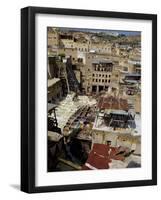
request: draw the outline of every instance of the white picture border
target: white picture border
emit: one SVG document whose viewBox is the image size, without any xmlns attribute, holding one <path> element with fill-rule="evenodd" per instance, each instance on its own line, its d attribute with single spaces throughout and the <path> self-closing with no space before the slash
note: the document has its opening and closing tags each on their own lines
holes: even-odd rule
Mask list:
<svg viewBox="0 0 161 200">
<path fill-rule="evenodd" d="M 125 181 L 144 180 L 152 179 L 152 20 L 138 20 L 110 18 L 96 17 L 90 17 L 44 14 L 36 14 L 35 33 L 35 51 L 36 57 L 35 61 L 36 71 L 36 103 L 35 101 L 36 109 L 36 130 L 35 134 L 36 138 L 35 151 L 35 162 L 36 172 L 35 174 L 36 178 L 35 182 L 36 186 L 50 186 L 74 184 L 109 182 Z M 47 26 L 56 27 L 65 27 L 101 29 L 131 31 L 141 31 L 141 49 L 142 85 L 141 107 L 142 109 L 141 116 L 141 147 L 142 151 L 141 158 L 141 168 L 133 168 L 102 170 L 94 170 L 67 172 L 47 172 Z"/>
</svg>

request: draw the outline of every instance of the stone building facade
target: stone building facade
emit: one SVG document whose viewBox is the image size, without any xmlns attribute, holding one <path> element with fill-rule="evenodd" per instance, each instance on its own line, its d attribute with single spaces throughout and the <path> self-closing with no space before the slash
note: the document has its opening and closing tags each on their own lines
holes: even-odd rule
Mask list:
<svg viewBox="0 0 161 200">
<path fill-rule="evenodd" d="M 61 99 L 63 95 L 62 90 L 62 84 L 60 79 L 58 78 L 54 78 L 52 79 L 48 79 L 48 103 L 55 103 L 60 99 Z"/>
<path fill-rule="evenodd" d="M 102 91 L 103 90 L 109 89 L 108 88 L 111 84 L 111 78 L 113 69 L 113 65 L 112 61 L 103 59 L 101 60 L 94 60 L 92 63 L 92 83 L 91 88 L 92 92 L 96 92 L 97 93 Z"/>
<path fill-rule="evenodd" d="M 48 31 L 48 48 L 55 48 L 59 46 L 59 33 L 57 31 L 51 30 L 53 31 Z"/>
<path fill-rule="evenodd" d="M 97 93 L 103 90 L 106 90 L 111 84 L 111 80 L 113 68 L 113 64 L 112 61 L 98 56 L 96 53 L 89 53 L 87 54 L 86 55 L 86 63 L 84 67 L 82 72 L 82 76 L 83 86 L 86 92 L 89 93 L 94 92 L 92 93 Z"/>
<path fill-rule="evenodd" d="M 65 60 L 69 59 L 69 56 L 75 69 L 81 62 L 81 66 L 79 70 L 78 69 L 74 71 L 76 76 L 81 84 L 81 88 L 87 93 L 97 93 L 103 90 L 107 90 L 109 87 L 114 88 L 118 88 L 120 81 L 124 79 L 126 74 L 131 73 L 137 73 L 141 74 L 140 55 L 140 48 L 129 49 L 129 45 L 121 45 L 118 43 L 113 43 L 108 41 L 100 40 L 96 41 L 92 39 L 92 34 L 89 34 L 81 32 L 70 32 L 56 31 L 56 29 L 48 32 L 48 52 L 50 57 L 55 56 L 59 57 L 61 56 L 65 58 L 61 61 L 65 64 Z"/>
</svg>

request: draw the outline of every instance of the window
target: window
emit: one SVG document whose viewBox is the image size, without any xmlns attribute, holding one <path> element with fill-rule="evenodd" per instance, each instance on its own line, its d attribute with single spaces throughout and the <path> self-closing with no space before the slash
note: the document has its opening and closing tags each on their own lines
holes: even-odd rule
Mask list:
<svg viewBox="0 0 161 200">
<path fill-rule="evenodd" d="M 96 79 L 93 79 L 93 83 L 95 80 Z"/>
<path fill-rule="evenodd" d="M 106 84 L 107 83 L 107 79 L 105 79 Z"/>
<path fill-rule="evenodd" d="M 104 77 L 104 74 L 101 76 Z"/>
<path fill-rule="evenodd" d="M 98 81 L 96 78 L 96 83 Z"/>
<path fill-rule="evenodd" d="M 99 74 L 99 77 L 101 77 L 101 74 Z"/>
<path fill-rule="evenodd" d="M 109 75 L 109 79 L 111 76 L 112 75 Z"/>
<path fill-rule="evenodd" d="M 128 67 L 123 67 L 123 71 L 128 71 Z"/>
<path fill-rule="evenodd" d="M 96 74 L 93 74 L 93 78 L 95 75 Z"/>
<path fill-rule="evenodd" d="M 110 80 L 108 80 L 108 83 L 110 83 Z"/>
<path fill-rule="evenodd" d="M 111 141 L 109 139 L 106 143 L 107 145 L 111 145 Z"/>
<path fill-rule="evenodd" d="M 104 79 L 102 79 L 102 82 L 104 82 Z"/>
<path fill-rule="evenodd" d="M 101 82 L 101 79 L 99 79 L 99 82 Z"/>
</svg>

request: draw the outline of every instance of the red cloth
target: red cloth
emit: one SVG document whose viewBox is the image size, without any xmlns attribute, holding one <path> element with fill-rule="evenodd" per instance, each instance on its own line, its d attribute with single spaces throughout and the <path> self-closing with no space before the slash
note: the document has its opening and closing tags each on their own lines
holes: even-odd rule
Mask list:
<svg viewBox="0 0 161 200">
<path fill-rule="evenodd" d="M 83 166 L 83 169 L 86 168 L 92 169 L 92 167 L 98 169 L 108 169 L 109 167 L 108 163 L 110 162 L 108 154 L 109 146 L 102 144 L 94 144 L 93 148 L 89 155 L 88 160 L 86 162 L 85 166 Z M 90 164 L 91 168 L 89 166 Z"/>
<path fill-rule="evenodd" d="M 119 160 L 123 161 L 124 160 L 124 156 L 122 155 L 115 155 L 120 152 L 120 148 L 112 147 L 108 146 L 110 145 L 100 144 L 94 144 L 93 147 L 92 151 L 91 151 L 85 164 L 82 168 L 82 170 L 97 169 L 107 169 L 109 168 L 109 164 L 111 161 L 111 159 Z"/>
</svg>

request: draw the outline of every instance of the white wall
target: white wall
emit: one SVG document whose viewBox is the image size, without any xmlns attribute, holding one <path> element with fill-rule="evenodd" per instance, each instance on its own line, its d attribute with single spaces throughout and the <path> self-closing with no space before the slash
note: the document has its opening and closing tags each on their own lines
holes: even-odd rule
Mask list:
<svg viewBox="0 0 161 200">
<path fill-rule="evenodd" d="M 1 152 L 0 161 L 0 199 L 42 199 L 57 199 L 61 200 L 65 198 L 68 199 L 100 199 L 101 197 L 105 199 L 129 199 L 133 200 L 140 199 L 160 199 L 161 191 L 161 182 L 160 172 L 158 172 L 159 180 L 159 185 L 154 187 L 144 187 L 130 188 L 116 189 L 98 190 L 74 192 L 53 193 L 28 195 L 18 191 L 19 180 L 20 178 L 19 174 L 20 168 L 20 100 L 20 8 L 30 5 L 32 6 L 61 7 L 67 8 L 88 9 L 119 11 L 132 12 L 153 13 L 158 14 L 158 21 L 161 22 L 161 7 L 159 4 L 160 0 L 136 0 L 132 1 L 126 0 L 111 0 L 113 1 L 103 0 L 96 1 L 92 0 L 90 1 L 84 0 L 79 1 L 73 0 L 38 0 L 40 1 L 32 0 L 2 0 L 0 8 L 0 24 L 1 22 L 0 31 L 0 64 L 1 62 L 0 69 L 1 70 L 0 77 L 0 89 L 1 93 L 0 102 L 0 134 L 1 132 L 0 143 Z M 161 118 L 158 116 L 159 131 L 158 132 L 158 141 L 161 140 L 160 134 L 161 126 L 159 122 Z M 159 68 L 160 56 L 158 59 L 158 72 L 161 77 L 161 71 Z M 158 26 L 158 35 L 161 36 L 161 28 Z M 158 154 L 161 153 L 161 148 L 158 144 Z M 159 96 L 158 102 L 161 102 L 161 96 L 159 92 L 158 98 Z M 158 169 L 161 169 L 161 163 L 159 158 L 159 164 Z M 158 44 L 161 44 L 161 39 L 158 37 Z M 161 47 L 160 45 L 157 52 L 161 52 Z M 161 86 L 161 78 L 157 83 Z M 158 104 L 159 111 L 161 111 L 161 106 Z"/>
</svg>

